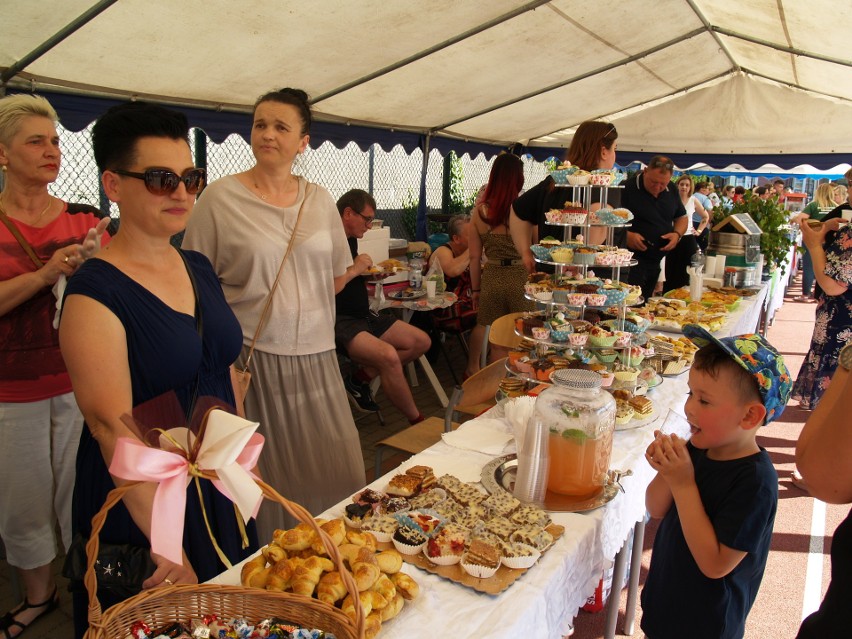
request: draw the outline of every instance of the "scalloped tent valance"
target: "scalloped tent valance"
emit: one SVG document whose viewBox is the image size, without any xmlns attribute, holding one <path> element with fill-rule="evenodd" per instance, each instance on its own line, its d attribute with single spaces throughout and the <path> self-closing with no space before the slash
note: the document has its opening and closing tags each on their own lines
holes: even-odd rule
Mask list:
<svg viewBox="0 0 852 639">
<path fill-rule="evenodd" d="M 824 0 L 780 3 L 757 0 L 485 0 L 434 0 L 338 2 L 187 0 L 31 0 L 6 3 L 0 23 L 0 79 L 8 90 L 48 92 L 58 101 L 64 125 L 74 129 L 86 125 L 113 101 L 136 98 L 178 105 L 215 140 L 247 131 L 247 114 L 257 96 L 281 84 L 304 88 L 312 97 L 317 123 L 312 133 L 314 143 L 402 146 L 409 152 L 428 141 L 430 148 L 490 154 L 518 143 L 535 155 L 562 155 L 580 121 L 603 118 L 619 127 L 619 163 L 660 153 L 710 164 L 757 166 L 769 161 L 786 168 L 805 162 L 816 167 L 841 165 L 852 153 L 852 62 L 848 57 L 847 26 L 852 20 L 852 5 Z"/>
</svg>

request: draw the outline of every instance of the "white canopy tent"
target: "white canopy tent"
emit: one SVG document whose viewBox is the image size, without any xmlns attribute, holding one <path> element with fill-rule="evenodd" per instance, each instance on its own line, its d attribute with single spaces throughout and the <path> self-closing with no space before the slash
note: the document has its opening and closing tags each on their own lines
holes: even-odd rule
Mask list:
<svg viewBox="0 0 852 639">
<path fill-rule="evenodd" d="M 126 98 L 132 96 L 223 111 L 246 112 L 260 94 L 280 86 L 302 87 L 312 96 L 318 119 L 506 146 L 519 142 L 530 147 L 566 147 L 577 124 L 588 119 L 607 119 L 619 128 L 619 151 L 684 153 L 712 157 L 711 166 L 726 165 L 744 155 L 832 154 L 824 169 L 845 162 L 852 151 L 852 63 L 848 35 L 852 4 L 815 0 L 486 0 L 360 0 L 240 0 L 4 0 L 0 5 L 0 78 L 9 88 Z"/>
</svg>

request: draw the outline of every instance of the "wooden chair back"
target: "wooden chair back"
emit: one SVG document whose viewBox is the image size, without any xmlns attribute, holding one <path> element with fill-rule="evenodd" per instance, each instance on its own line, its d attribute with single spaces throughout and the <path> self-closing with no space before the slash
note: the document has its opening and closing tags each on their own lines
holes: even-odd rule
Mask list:
<svg viewBox="0 0 852 639">
<path fill-rule="evenodd" d="M 496 404 L 495 396 L 499 388 L 500 380 L 507 376 L 506 358 L 502 358 L 481 369 L 462 383 L 462 393 L 457 405 L 448 407 L 448 410 L 452 410 L 470 415 L 476 415 Z"/>
<path fill-rule="evenodd" d="M 489 343 L 509 349 L 515 348 L 523 338 L 515 333 L 515 319 L 525 314 L 524 312 L 509 313 L 493 321 L 488 335 Z"/>
</svg>

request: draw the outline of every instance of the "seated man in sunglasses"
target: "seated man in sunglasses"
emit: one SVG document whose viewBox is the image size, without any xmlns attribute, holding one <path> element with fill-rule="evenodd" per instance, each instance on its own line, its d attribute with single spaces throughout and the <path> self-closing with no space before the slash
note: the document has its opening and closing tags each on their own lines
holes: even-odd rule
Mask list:
<svg viewBox="0 0 852 639">
<path fill-rule="evenodd" d="M 665 156 L 654 156 L 646 168 L 626 183 L 622 198 L 622 205 L 633 213 L 634 217 L 631 228 L 627 234 L 627 247 L 633 251 L 638 264 L 630 268 L 628 283 L 642 287 L 642 294 L 646 299 L 652 296 L 660 273 L 660 264 L 663 257 L 676 246 L 686 231 L 689 220 L 676 188 L 671 181 L 674 166 L 672 160 Z"/>
<path fill-rule="evenodd" d="M 366 284 L 362 276 L 373 263 L 368 254 L 357 255 L 357 242 L 371 226 L 375 213 L 375 201 L 366 191 L 354 189 L 346 193 L 336 202 L 354 262 L 341 277 L 336 279 L 336 312 L 335 339 L 338 349 L 344 350 L 355 363 L 363 367 L 344 378 L 344 386 L 359 410 L 373 413 L 379 409 L 371 396 L 369 381 L 377 375 L 381 377 L 383 387 L 389 399 L 413 424 L 422 421 L 423 417 L 416 405 L 403 371 L 403 366 L 421 356 L 431 346 L 431 340 L 425 332 L 390 315 L 375 313 L 370 309 Z"/>
</svg>

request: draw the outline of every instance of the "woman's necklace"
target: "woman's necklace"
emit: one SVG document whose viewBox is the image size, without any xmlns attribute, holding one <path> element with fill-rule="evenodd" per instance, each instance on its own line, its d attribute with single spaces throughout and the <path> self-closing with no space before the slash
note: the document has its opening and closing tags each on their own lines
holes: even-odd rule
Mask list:
<svg viewBox="0 0 852 639">
<path fill-rule="evenodd" d="M 27 223 L 30 227 L 36 225 L 50 208 L 52 204 L 53 200 L 53 196 L 49 195 L 48 202 L 46 206 L 36 218 L 32 221 Z M 5 204 L 3 201 L 5 193 L 0 194 L 0 203 L 4 212 L 6 212 L 5 208 Z"/>
<path fill-rule="evenodd" d="M 252 182 L 255 189 L 262 201 L 266 202 L 268 200 L 268 196 L 262 191 L 254 176 L 254 171 L 252 171 Z M 284 190 L 286 194 L 289 183 L 285 186 Z"/>
</svg>

